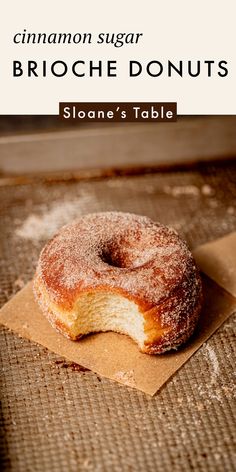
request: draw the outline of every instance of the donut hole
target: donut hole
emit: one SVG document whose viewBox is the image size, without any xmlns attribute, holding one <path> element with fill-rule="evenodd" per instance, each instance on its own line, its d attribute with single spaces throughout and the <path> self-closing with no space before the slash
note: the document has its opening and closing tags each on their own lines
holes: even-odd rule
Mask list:
<svg viewBox="0 0 236 472">
<path fill-rule="evenodd" d="M 108 265 L 122 269 L 135 269 L 140 267 L 146 264 L 152 260 L 156 253 L 156 247 L 152 245 L 147 244 L 145 240 L 134 240 L 129 237 L 128 240 L 124 239 L 121 241 L 114 241 L 105 248 L 103 249 L 101 258 Z"/>
<path fill-rule="evenodd" d="M 122 257 L 117 257 L 117 254 L 115 254 L 108 250 L 104 250 L 102 253 L 101 257 L 103 261 L 104 262 L 110 266 L 120 268 L 127 268 L 122 259 L 120 258 Z"/>
</svg>

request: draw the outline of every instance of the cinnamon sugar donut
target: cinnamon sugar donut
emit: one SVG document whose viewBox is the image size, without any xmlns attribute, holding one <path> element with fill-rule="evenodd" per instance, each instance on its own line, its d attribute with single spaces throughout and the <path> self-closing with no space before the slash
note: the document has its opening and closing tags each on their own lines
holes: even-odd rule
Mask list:
<svg viewBox="0 0 236 472">
<path fill-rule="evenodd" d="M 103 331 L 113 331 L 129 335 L 138 345 L 142 352 L 150 354 L 162 353 L 179 346 L 187 340 L 194 330 L 201 309 L 202 295 L 201 281 L 193 258 L 186 244 L 174 230 L 152 221 L 144 216 L 119 212 L 106 212 L 87 215 L 62 228 L 44 248 L 41 253 L 34 281 L 34 290 L 36 298 L 52 325 L 72 340 L 77 340 L 89 333 Z"/>
</svg>

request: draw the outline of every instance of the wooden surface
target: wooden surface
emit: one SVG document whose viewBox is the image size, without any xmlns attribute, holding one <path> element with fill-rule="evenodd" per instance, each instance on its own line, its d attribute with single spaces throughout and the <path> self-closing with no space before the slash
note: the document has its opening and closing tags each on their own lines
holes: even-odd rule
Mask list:
<svg viewBox="0 0 236 472">
<path fill-rule="evenodd" d="M 49 126 L 40 126 L 40 132 L 34 132 L 34 126 L 30 128 L 31 132 L 24 133 L 24 126 L 22 121 L 18 133 L 16 126 L 11 133 L 0 134 L 0 173 L 2 177 L 9 176 L 56 172 L 75 171 L 96 168 L 102 169 L 115 167 L 169 165 L 180 163 L 196 162 L 225 157 L 236 157 L 236 116 L 214 117 L 207 117 L 182 117 L 175 123 L 107 125 L 86 126 L 64 129 L 47 131 Z"/>
</svg>

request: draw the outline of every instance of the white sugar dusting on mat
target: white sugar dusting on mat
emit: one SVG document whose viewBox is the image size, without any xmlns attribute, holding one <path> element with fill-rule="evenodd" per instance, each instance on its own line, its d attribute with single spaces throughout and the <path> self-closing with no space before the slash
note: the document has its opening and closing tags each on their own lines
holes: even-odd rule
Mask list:
<svg viewBox="0 0 236 472">
<path fill-rule="evenodd" d="M 84 206 L 89 204 L 94 198 L 87 194 L 79 196 L 76 200 L 70 201 L 61 200 L 53 202 L 51 206 L 46 211 L 42 211 L 44 207 L 39 208 L 42 212 L 40 215 L 31 213 L 26 219 L 20 227 L 18 227 L 15 233 L 19 238 L 35 241 L 51 238 L 59 228 L 82 215 Z"/>
<path fill-rule="evenodd" d="M 207 355 L 208 358 L 211 364 L 212 370 L 211 369 L 212 375 L 212 381 L 219 373 L 219 364 L 217 356 L 213 348 L 208 345 L 206 345 L 205 348 Z"/>
<path fill-rule="evenodd" d="M 173 196 L 176 197 L 184 195 L 188 195 L 197 196 L 200 194 L 200 191 L 198 187 L 194 185 L 176 186 L 170 186 L 168 185 L 164 187 L 164 192 Z"/>
<path fill-rule="evenodd" d="M 227 398 L 229 394 L 232 394 L 232 389 L 223 385 L 219 384 L 220 365 L 215 351 L 209 344 L 205 344 L 201 351 L 206 361 L 209 366 L 210 374 L 209 378 L 209 382 L 204 384 L 200 383 L 198 386 L 198 391 L 201 397 L 204 397 L 206 403 L 212 402 L 210 401 L 216 400 L 223 404 L 226 396 Z"/>
<path fill-rule="evenodd" d="M 126 385 L 131 387 L 135 387 L 136 385 L 135 379 L 134 376 L 134 371 L 132 370 L 128 371 L 120 371 L 116 372 L 115 377 L 118 380 L 116 381 L 120 381 Z"/>
<path fill-rule="evenodd" d="M 214 190 L 210 185 L 206 184 L 205 184 L 200 188 L 195 185 L 189 185 L 173 186 L 169 186 L 171 185 L 164 186 L 164 192 L 173 196 L 174 197 L 178 197 L 187 195 L 191 196 L 196 197 L 200 196 L 201 194 L 205 196 L 213 196 L 214 194 Z"/>
</svg>

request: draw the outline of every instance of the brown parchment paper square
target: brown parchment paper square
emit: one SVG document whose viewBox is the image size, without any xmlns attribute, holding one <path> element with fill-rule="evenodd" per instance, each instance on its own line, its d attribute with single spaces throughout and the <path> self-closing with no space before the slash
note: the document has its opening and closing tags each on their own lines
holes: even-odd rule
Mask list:
<svg viewBox="0 0 236 472">
<path fill-rule="evenodd" d="M 54 330 L 43 315 L 34 299 L 31 281 L 3 307 L 0 313 L 0 322 L 8 328 L 16 332 L 21 336 L 34 341 L 46 347 L 52 351 L 101 375 L 142 391 L 153 396 L 162 386 L 199 348 L 230 315 L 236 308 L 236 298 L 229 292 L 233 284 L 229 284 L 229 290 L 226 291 L 208 277 L 203 275 L 204 299 L 204 307 L 195 333 L 191 340 L 184 347 L 178 351 L 156 356 L 151 356 L 140 353 L 135 343 L 126 336 L 113 333 L 103 333 L 87 336 L 79 342 L 70 341 Z M 225 244 L 227 245 L 227 238 L 222 238 L 218 243 L 218 250 L 223 252 Z M 214 260 L 211 261 L 208 275 L 214 278 Z M 203 258 L 215 258 L 215 251 L 208 250 Z M 202 253 L 199 249 L 195 251 L 195 256 L 201 267 L 201 260 L 197 255 Z M 221 286 L 225 286 L 219 276 L 217 280 Z M 236 238 L 236 232 L 232 238 Z"/>
<path fill-rule="evenodd" d="M 218 284 L 234 296 L 236 298 L 236 232 L 233 232 L 228 235 L 211 242 L 199 246 L 194 252 L 195 259 L 196 259 L 201 270 L 210 277 Z"/>
</svg>

